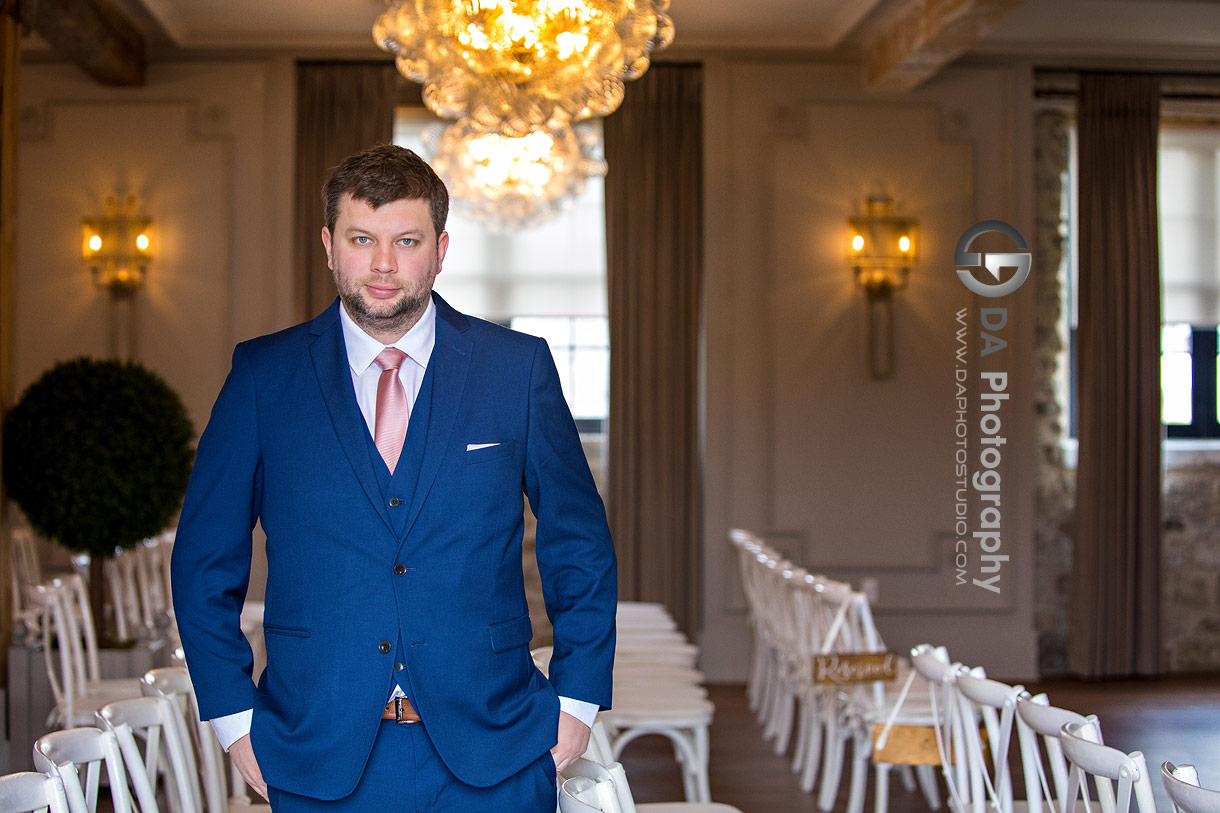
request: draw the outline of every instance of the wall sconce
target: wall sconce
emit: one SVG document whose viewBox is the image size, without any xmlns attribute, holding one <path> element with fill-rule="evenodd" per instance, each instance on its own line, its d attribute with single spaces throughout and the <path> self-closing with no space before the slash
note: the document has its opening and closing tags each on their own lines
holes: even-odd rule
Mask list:
<svg viewBox="0 0 1220 813">
<path fill-rule="evenodd" d="M 871 197 L 866 202 L 864 215 L 850 218 L 850 257 L 856 281 L 867 294 L 869 345 L 868 349 L 870 375 L 874 378 L 888 378 L 893 375 L 894 351 L 892 293 L 906 286 L 909 271 L 917 256 L 917 220 L 895 216 L 893 198 Z"/>
<path fill-rule="evenodd" d="M 128 196 L 120 202 L 115 196 L 106 199 L 107 213 L 104 217 L 86 218 L 82 221 L 83 229 L 82 258 L 91 270 L 96 284 L 107 289 L 115 296 L 131 294 L 140 286 L 151 258 L 149 234 L 150 218 L 138 215 L 135 196 Z"/>
</svg>

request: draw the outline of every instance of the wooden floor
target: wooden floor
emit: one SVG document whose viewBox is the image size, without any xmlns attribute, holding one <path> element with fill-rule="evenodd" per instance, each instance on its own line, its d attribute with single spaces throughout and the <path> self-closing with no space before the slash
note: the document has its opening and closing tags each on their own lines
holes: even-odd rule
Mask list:
<svg viewBox="0 0 1220 813">
<path fill-rule="evenodd" d="M 1127 751 L 1142 750 L 1152 773 L 1158 811 L 1172 811 L 1160 782 L 1160 764 L 1165 761 L 1196 764 L 1204 784 L 1220 788 L 1220 677 L 1191 677 L 1141 681 L 1088 682 L 1058 679 L 1027 687 L 1032 691 L 1046 691 L 1053 704 L 1099 717 L 1106 743 Z M 734 805 L 746 813 L 817 810 L 815 795 L 803 793 L 790 769 L 790 757 L 774 755 L 771 743 L 763 740 L 761 727 L 747 707 L 744 685 L 719 685 L 708 687 L 717 712 L 711 731 L 710 775 L 713 801 Z M 621 756 L 637 802 L 682 800 L 681 780 L 667 740 L 652 735 L 632 742 Z M 890 813 L 921 813 L 929 809 L 920 793 L 905 791 L 896 779 L 890 788 Z M 835 809 L 841 813 L 846 808 L 847 782 L 845 777 Z M 872 778 L 865 810 L 872 811 Z"/>
</svg>

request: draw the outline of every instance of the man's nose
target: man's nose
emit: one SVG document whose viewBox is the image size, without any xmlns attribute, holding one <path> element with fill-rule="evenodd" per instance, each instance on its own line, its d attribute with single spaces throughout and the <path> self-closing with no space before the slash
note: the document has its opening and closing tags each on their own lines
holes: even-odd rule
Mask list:
<svg viewBox="0 0 1220 813">
<path fill-rule="evenodd" d="M 372 260 L 372 270 L 378 273 L 395 273 L 397 269 L 396 262 L 396 257 L 392 246 L 386 245 L 379 245 L 375 250 Z"/>
</svg>

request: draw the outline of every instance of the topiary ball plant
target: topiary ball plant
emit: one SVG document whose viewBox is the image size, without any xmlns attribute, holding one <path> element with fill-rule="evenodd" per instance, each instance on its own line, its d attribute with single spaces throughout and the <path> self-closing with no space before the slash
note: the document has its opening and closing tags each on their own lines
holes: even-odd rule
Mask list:
<svg viewBox="0 0 1220 813">
<path fill-rule="evenodd" d="M 137 363 L 81 358 L 56 364 L 28 388 L 3 421 L 3 478 L 6 491 L 20 507 L 36 531 L 72 550 L 91 554 L 95 613 L 100 599 L 100 562 L 122 548 L 163 531 L 180 508 L 192 464 L 194 430 L 180 397 L 157 375 Z"/>
</svg>

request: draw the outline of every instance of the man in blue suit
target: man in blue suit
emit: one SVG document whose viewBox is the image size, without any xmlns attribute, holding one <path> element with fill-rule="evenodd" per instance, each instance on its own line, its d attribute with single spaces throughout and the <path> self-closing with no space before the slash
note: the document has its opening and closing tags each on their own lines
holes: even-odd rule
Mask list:
<svg viewBox="0 0 1220 813">
<path fill-rule="evenodd" d="M 240 344 L 199 446 L 172 556 L 176 618 L 201 709 L 249 783 L 280 811 L 480 811 L 538 813 L 555 811 L 555 772 L 584 751 L 594 714 L 610 705 L 617 571 L 606 519 L 545 341 L 459 314 L 431 290 L 447 250 L 447 191 L 430 167 L 409 150 L 382 145 L 352 156 L 335 169 L 325 188 L 323 242 L 340 298 L 315 320 Z M 522 573 L 523 492 L 537 518 L 537 560 L 555 640 L 548 680 L 534 667 L 528 649 L 531 631 Z M 252 682 L 252 654 L 238 624 L 250 574 L 251 531 L 257 520 L 266 532 L 265 671 Z"/>
</svg>

